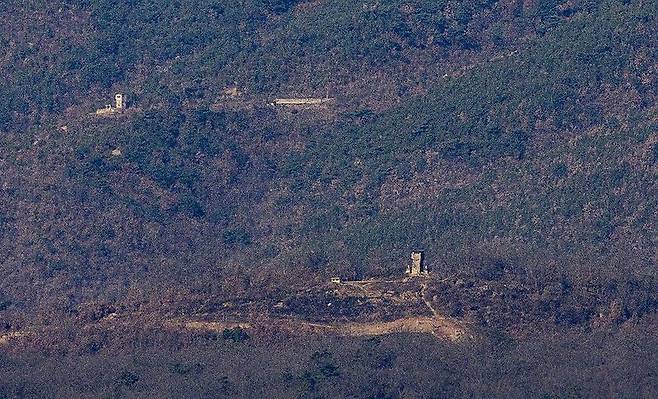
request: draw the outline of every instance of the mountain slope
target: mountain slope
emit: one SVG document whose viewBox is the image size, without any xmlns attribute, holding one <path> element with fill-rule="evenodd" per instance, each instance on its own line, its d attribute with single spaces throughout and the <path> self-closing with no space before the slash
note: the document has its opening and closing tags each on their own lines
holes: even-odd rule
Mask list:
<svg viewBox="0 0 658 399">
<path fill-rule="evenodd" d="M 0 182 L 3 316 L 11 326 L 76 318 L 84 304 L 99 303 L 127 309 L 158 308 L 163 312 L 189 309 L 193 303 L 239 297 L 281 295 L 338 273 L 350 278 L 400 274 L 411 248 L 425 248 L 436 275 L 466 274 L 480 280 L 511 278 L 528 289 L 528 301 L 564 282 L 579 288 L 563 295 L 576 295 L 584 285 L 640 279 L 635 289 L 647 298 L 627 306 L 639 316 L 655 311 L 652 269 L 656 262 L 657 80 L 655 2 L 547 2 L 540 5 L 497 2 L 394 2 L 387 4 L 342 1 L 290 2 L 245 2 L 233 8 L 220 1 L 197 1 L 184 3 L 121 2 L 7 3 L 1 14 L 26 29 L 4 31 L 3 92 L 10 100 L 0 113 L 3 126 Z M 266 106 L 277 93 L 324 93 L 330 87 L 338 96 L 335 110 L 288 112 Z M 117 118 L 97 119 L 86 116 L 102 99 L 126 89 L 136 110 Z M 625 293 L 606 291 L 576 324 L 591 325 L 599 305 L 607 309 Z M 236 81 L 250 106 L 226 105 L 220 93 Z"/>
</svg>

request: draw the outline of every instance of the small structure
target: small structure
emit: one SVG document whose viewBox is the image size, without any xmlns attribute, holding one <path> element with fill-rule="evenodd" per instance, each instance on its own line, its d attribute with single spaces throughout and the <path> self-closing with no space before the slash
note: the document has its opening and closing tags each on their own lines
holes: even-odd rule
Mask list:
<svg viewBox="0 0 658 399">
<path fill-rule="evenodd" d="M 234 98 L 241 96 L 242 93 L 237 86 L 230 86 L 232 87 L 227 87 L 223 92 L 223 93 L 225 97 Z"/>
<path fill-rule="evenodd" d="M 113 107 L 109 104 L 104 108 L 98 109 L 91 115 L 102 116 L 108 116 L 124 112 L 126 108 L 126 102 L 125 95 L 121 93 L 117 93 L 114 98 L 115 100 L 115 106 Z"/>
<path fill-rule="evenodd" d="M 100 116 L 104 116 L 111 115 L 116 113 L 116 111 L 112 106 L 108 104 L 105 108 L 98 109 L 95 111 L 95 115 Z"/>
<path fill-rule="evenodd" d="M 425 263 L 424 255 L 424 251 L 413 251 L 411 254 L 411 264 L 407 268 L 406 273 L 412 276 L 417 276 L 428 275 L 429 273 L 428 269 Z"/>
<path fill-rule="evenodd" d="M 121 93 L 117 93 L 115 96 L 115 108 L 120 111 L 121 111 L 125 108 L 125 104 L 124 95 Z"/>
<path fill-rule="evenodd" d="M 326 97 L 328 98 L 278 98 L 273 100 L 270 104 L 273 106 L 300 107 L 305 106 L 318 106 L 323 105 L 334 102 L 336 100 Z"/>
<path fill-rule="evenodd" d="M 339 277 L 332 277 L 331 279 L 331 283 L 337 284 L 341 284 L 342 283 L 342 279 Z"/>
</svg>

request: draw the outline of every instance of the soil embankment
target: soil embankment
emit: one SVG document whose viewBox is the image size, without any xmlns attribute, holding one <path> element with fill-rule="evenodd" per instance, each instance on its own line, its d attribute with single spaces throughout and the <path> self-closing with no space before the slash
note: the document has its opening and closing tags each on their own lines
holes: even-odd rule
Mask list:
<svg viewBox="0 0 658 399">
<path fill-rule="evenodd" d="M 427 317 L 407 317 L 391 321 L 381 322 L 339 322 L 325 323 L 309 322 L 304 320 L 284 318 L 278 319 L 272 318 L 255 321 L 197 321 L 175 320 L 169 321 L 166 325 L 171 328 L 182 328 L 188 330 L 196 330 L 218 332 L 220 333 L 228 329 L 240 328 L 246 330 L 275 330 L 292 335 L 312 335 L 363 336 L 372 336 L 402 333 L 418 333 L 431 334 L 440 339 L 457 341 L 468 335 L 466 328 L 456 321 L 439 316 Z"/>
</svg>

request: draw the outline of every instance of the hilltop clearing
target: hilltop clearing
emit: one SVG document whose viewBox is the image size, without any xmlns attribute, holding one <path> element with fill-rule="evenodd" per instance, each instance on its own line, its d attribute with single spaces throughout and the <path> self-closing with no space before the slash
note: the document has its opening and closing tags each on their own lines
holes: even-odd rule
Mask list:
<svg viewBox="0 0 658 399">
<path fill-rule="evenodd" d="M 88 397 L 167 397 L 159 381 L 175 381 L 205 397 L 237 396 L 332 397 L 335 384 L 345 397 L 655 397 L 655 344 L 658 303 L 658 105 L 657 0 L 541 1 L 200 0 L 184 1 L 9 1 L 0 5 L 0 174 L 0 343 L 16 363 L 2 361 L 0 397 L 72 397 L 69 386 L 85 388 Z M 424 250 L 431 273 L 428 279 L 400 281 L 410 251 Z M 85 372 L 109 363 L 115 367 L 107 381 L 91 372 L 74 383 L 62 378 L 57 359 Z M 103 118 L 90 115 L 117 93 L 125 93 L 130 108 Z M 288 108 L 274 101 L 313 98 L 317 107 Z M 227 371 L 223 357 L 250 361 Z M 461 331 L 478 339 L 449 340 Z M 185 354 L 222 366 L 199 365 Z M 334 276 L 348 283 L 328 285 Z"/>
</svg>

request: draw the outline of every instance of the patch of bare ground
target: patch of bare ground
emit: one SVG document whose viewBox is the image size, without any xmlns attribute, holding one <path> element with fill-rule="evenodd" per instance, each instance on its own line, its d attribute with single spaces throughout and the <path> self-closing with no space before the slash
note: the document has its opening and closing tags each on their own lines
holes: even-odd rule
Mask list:
<svg viewBox="0 0 658 399">
<path fill-rule="evenodd" d="M 81 307 L 79 323 L 74 329 L 81 333 L 78 338 L 87 336 L 92 337 L 117 336 L 127 340 L 131 333 L 138 337 L 145 331 L 175 336 L 179 333 L 210 333 L 224 335 L 241 334 L 240 329 L 255 338 L 321 336 L 365 337 L 395 334 L 430 334 L 438 339 L 455 342 L 473 337 L 471 329 L 457 319 L 446 316 L 435 308 L 427 293 L 432 280 L 426 278 L 406 279 L 353 281 L 309 287 L 283 302 L 275 302 L 245 298 L 242 304 L 232 301 L 219 306 L 207 306 L 207 312 L 191 311 L 174 314 L 156 310 L 122 311 L 112 307 L 94 306 Z M 70 331 L 60 326 L 34 326 L 28 331 L 17 331 L 0 335 L 0 347 L 19 348 L 24 346 L 51 347 L 58 345 L 59 337 L 72 335 Z"/>
<path fill-rule="evenodd" d="M 224 316 L 222 321 L 216 320 L 220 315 L 198 315 L 195 320 L 180 318 L 164 323 L 169 328 L 222 333 L 226 330 L 238 328 L 247 330 L 254 335 L 269 333 L 297 336 L 303 335 L 370 336 L 404 333 L 431 334 L 440 339 L 456 341 L 473 336 L 466 327 L 456 319 L 447 317 L 438 312 L 426 296 L 429 281 L 425 279 L 403 279 L 399 280 L 373 280 L 348 282 L 319 289 L 311 289 L 296 297 L 294 306 L 287 306 L 283 302 L 280 313 L 257 316 L 238 315 Z M 352 311 L 335 313 L 334 310 L 343 306 Z M 364 316 L 358 309 L 364 307 L 368 309 L 369 318 Z M 304 310 L 293 311 L 293 307 L 300 307 Z"/>
<path fill-rule="evenodd" d="M 313 335 L 328 335 L 357 337 L 407 333 L 431 334 L 440 339 L 455 341 L 462 340 L 469 335 L 467 329 L 456 320 L 438 316 L 429 317 L 421 316 L 412 316 L 391 321 L 381 322 L 343 322 L 321 323 L 289 318 L 262 318 L 256 321 L 214 321 L 172 320 L 164 324 L 169 328 L 221 333 L 227 330 L 238 328 L 250 331 L 254 334 L 267 331 L 283 333 L 294 336 Z"/>
<path fill-rule="evenodd" d="M 0 338 L 0 347 L 10 344 L 13 341 L 24 337 L 28 335 L 27 333 L 23 332 L 14 332 L 9 334 L 1 335 Z"/>
</svg>

